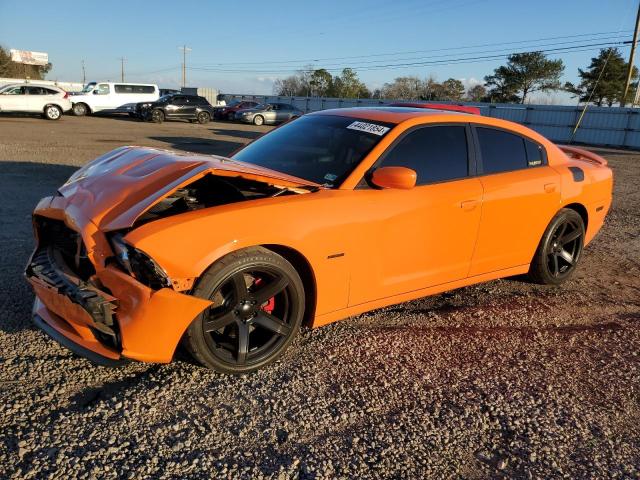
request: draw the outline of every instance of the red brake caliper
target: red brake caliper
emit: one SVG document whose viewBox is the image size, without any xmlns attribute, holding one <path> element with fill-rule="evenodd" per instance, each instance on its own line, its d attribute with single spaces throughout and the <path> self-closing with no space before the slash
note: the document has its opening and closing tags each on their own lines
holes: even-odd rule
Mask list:
<svg viewBox="0 0 640 480">
<path fill-rule="evenodd" d="M 275 297 L 271 297 L 261 308 L 268 313 L 272 313 L 275 307 Z M 263 282 L 263 278 L 256 278 L 254 281 L 254 286 L 258 286 Z"/>
</svg>

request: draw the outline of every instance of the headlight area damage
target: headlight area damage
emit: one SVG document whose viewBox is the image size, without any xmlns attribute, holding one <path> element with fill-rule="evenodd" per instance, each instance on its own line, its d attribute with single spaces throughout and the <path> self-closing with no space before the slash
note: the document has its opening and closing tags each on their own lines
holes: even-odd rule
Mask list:
<svg viewBox="0 0 640 480">
<path fill-rule="evenodd" d="M 126 242 L 125 236 L 140 225 L 170 216 L 195 210 L 283 195 L 306 193 L 317 188 L 315 184 L 219 157 L 193 157 L 159 150 L 123 147 L 101 157 L 77 171 L 55 196 L 42 199 L 36 208 L 33 219 L 37 245 L 24 273 L 36 293 L 33 315 L 35 323 L 62 344 L 99 364 L 114 365 L 126 359 L 154 362 L 169 362 L 185 329 L 197 315 L 210 306 L 212 302 L 188 295 L 192 284 L 181 279 L 171 279 L 165 270 L 149 255 Z"/>
</svg>

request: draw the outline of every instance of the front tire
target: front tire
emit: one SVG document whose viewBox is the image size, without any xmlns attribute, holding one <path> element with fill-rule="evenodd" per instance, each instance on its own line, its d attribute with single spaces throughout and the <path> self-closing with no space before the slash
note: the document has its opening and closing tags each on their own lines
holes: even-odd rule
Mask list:
<svg viewBox="0 0 640 480">
<path fill-rule="evenodd" d="M 47 105 L 44 109 L 44 117 L 48 120 L 59 120 L 62 115 L 62 109 L 56 105 Z"/>
<path fill-rule="evenodd" d="M 277 360 L 291 343 L 300 329 L 305 309 L 305 296 L 303 284 L 297 271 L 284 257 L 262 247 L 254 247 L 227 255 L 216 263 L 203 275 L 193 293 L 197 297 L 213 300 L 213 305 L 199 315 L 188 328 L 182 340 L 195 359 L 205 366 L 223 373 L 240 374 L 250 372 L 266 366 Z"/>
<path fill-rule="evenodd" d="M 575 210 L 563 208 L 555 215 L 548 226 L 540 242 L 530 267 L 528 277 L 536 283 L 551 285 L 558 285 L 568 280 L 575 270 L 582 253 L 584 244 L 585 228 L 582 217 Z"/>
<path fill-rule="evenodd" d="M 89 108 L 86 104 L 82 103 L 75 103 L 77 104 L 73 104 L 73 111 L 74 115 L 79 116 L 84 116 L 86 115 L 90 112 Z"/>
<path fill-rule="evenodd" d="M 253 123 L 258 126 L 260 126 L 264 124 L 264 118 L 260 115 L 256 115 L 253 120 Z"/>
</svg>

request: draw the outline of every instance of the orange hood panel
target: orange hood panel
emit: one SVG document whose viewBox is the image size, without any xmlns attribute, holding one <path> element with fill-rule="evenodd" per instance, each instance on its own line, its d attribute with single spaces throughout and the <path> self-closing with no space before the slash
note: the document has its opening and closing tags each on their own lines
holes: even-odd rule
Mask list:
<svg viewBox="0 0 640 480">
<path fill-rule="evenodd" d="M 261 181 L 277 186 L 288 187 L 321 186 L 312 182 L 261 167 L 218 156 L 205 156 L 181 154 L 171 151 L 142 147 L 121 147 L 98 158 L 79 169 L 58 191 L 65 199 L 66 205 L 80 211 L 83 217 L 89 219 L 103 232 L 131 227 L 138 217 L 155 204 L 176 190 L 208 174 L 223 176 L 240 176 L 247 179 Z"/>
</svg>

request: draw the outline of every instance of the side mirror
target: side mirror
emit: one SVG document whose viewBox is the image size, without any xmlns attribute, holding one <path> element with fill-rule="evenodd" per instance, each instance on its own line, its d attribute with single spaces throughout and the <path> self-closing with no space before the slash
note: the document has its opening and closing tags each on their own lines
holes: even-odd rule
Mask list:
<svg viewBox="0 0 640 480">
<path fill-rule="evenodd" d="M 396 166 L 380 167 L 372 172 L 371 182 L 375 185 L 382 188 L 403 189 L 411 189 L 416 185 L 417 175 L 414 170 L 404 167 Z"/>
<path fill-rule="evenodd" d="M 93 94 L 95 95 L 99 94 L 99 92 L 96 88 L 96 90 L 93 90 Z"/>
</svg>

